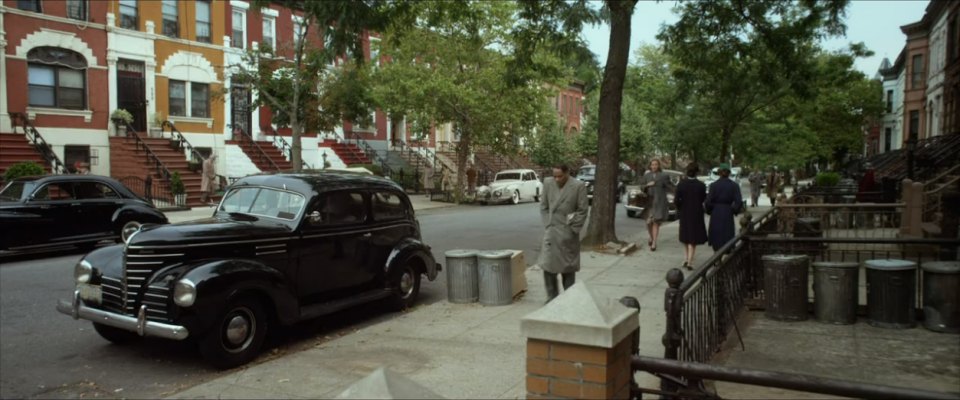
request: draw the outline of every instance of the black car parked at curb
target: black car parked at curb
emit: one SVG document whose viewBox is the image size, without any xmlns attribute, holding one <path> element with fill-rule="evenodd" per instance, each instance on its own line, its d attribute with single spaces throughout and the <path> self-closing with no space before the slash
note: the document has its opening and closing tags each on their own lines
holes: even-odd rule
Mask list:
<svg viewBox="0 0 960 400">
<path fill-rule="evenodd" d="M 21 252 L 70 245 L 91 248 L 103 240 L 117 241 L 125 230 L 131 231 L 146 223 L 167 224 L 167 218 L 148 201 L 140 197 L 115 179 L 96 175 L 49 175 L 18 178 L 7 183 L 0 192 L 0 251 Z"/>
<path fill-rule="evenodd" d="M 95 330 L 105 339 L 119 344 L 145 335 L 177 340 L 195 339 L 204 358 L 221 369 L 246 364 L 258 354 L 269 327 L 276 324 L 288 325 L 376 300 L 386 300 L 392 308 L 403 309 L 413 304 L 419 294 L 421 274 L 434 281 L 441 268 L 421 239 L 420 228 L 407 195 L 400 186 L 384 178 L 343 172 L 339 173 L 258 175 L 242 178 L 228 188 L 212 218 L 168 225 L 146 225 L 125 239 L 125 244 L 98 249 L 85 256 L 74 269 L 77 287 L 72 300 L 58 302 L 59 312 L 93 321 Z"/>
</svg>

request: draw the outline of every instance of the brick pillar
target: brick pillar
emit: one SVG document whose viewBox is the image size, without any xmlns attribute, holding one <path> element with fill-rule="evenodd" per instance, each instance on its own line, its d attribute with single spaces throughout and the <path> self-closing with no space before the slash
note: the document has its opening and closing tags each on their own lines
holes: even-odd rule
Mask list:
<svg viewBox="0 0 960 400">
<path fill-rule="evenodd" d="M 614 399 L 628 399 L 630 392 L 631 356 L 636 346 L 633 335 L 639 330 L 638 310 L 622 305 L 617 299 L 600 297 L 586 283 L 578 283 L 542 308 L 524 317 L 521 321 L 521 332 L 527 339 L 526 378 L 527 398 Z"/>
</svg>

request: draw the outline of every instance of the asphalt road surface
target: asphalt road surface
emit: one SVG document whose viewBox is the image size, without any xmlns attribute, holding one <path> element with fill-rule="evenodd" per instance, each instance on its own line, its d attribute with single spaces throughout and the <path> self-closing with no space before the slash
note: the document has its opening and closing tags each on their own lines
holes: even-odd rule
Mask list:
<svg viewBox="0 0 960 400">
<path fill-rule="evenodd" d="M 0 260 L 0 398 L 94 398 L 98 397 L 161 398 L 229 372 L 218 371 L 206 365 L 192 343 L 149 339 L 125 346 L 113 345 L 98 336 L 88 321 L 76 321 L 55 310 L 56 299 L 67 299 L 73 291 L 73 267 L 83 254 L 63 251 L 55 253 Z M 438 261 L 445 264 L 444 253 L 452 249 L 524 249 L 528 265 L 536 263 L 542 231 L 537 203 L 523 203 L 518 205 L 465 206 L 422 211 L 418 213 L 425 242 L 432 246 Z M 379 304 L 370 304 L 293 327 L 275 329 L 262 356 L 255 363 L 261 362 L 314 346 L 364 327 L 392 318 L 398 314 L 384 311 Z M 422 284 L 420 305 L 444 300 L 446 296 L 445 275 L 441 274 L 436 281 Z M 618 235 L 623 238 L 644 230 L 640 219 L 628 219 L 618 204 L 617 215 Z"/>
</svg>

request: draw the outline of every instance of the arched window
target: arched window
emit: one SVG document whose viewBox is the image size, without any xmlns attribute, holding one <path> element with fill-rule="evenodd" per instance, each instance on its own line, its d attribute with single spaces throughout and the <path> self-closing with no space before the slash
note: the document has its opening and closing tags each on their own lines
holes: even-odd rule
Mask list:
<svg viewBox="0 0 960 400">
<path fill-rule="evenodd" d="M 74 109 L 86 109 L 86 73 L 87 63 L 84 57 L 80 54 L 71 50 L 55 47 L 46 46 L 34 48 L 28 52 L 28 71 L 29 105 L 43 107 Z"/>
</svg>

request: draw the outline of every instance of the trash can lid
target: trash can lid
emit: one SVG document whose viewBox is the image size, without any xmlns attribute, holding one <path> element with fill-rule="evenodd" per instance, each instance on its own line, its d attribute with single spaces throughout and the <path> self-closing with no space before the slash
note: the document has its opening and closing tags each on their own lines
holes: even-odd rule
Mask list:
<svg viewBox="0 0 960 400">
<path fill-rule="evenodd" d="M 865 261 L 865 265 L 868 269 L 893 271 L 914 269 L 916 266 L 915 262 L 905 260 L 889 259 L 877 259 L 875 260 L 869 260 Z"/>
<path fill-rule="evenodd" d="M 483 259 L 508 259 L 514 257 L 514 252 L 509 250 L 485 250 L 477 253 L 477 257 Z"/>
<path fill-rule="evenodd" d="M 805 260 L 809 257 L 805 255 L 794 255 L 776 254 L 771 255 L 765 255 L 761 257 L 762 261 L 772 261 L 776 262 L 789 263 L 801 260 Z"/>
<path fill-rule="evenodd" d="M 479 250 L 473 249 L 454 249 L 445 252 L 445 257 L 462 258 L 472 257 L 476 256 Z"/>
<path fill-rule="evenodd" d="M 935 262 L 927 262 L 922 264 L 921 267 L 924 271 L 946 274 L 956 274 L 960 273 L 960 261 L 937 261 Z"/>
<path fill-rule="evenodd" d="M 859 263 L 855 262 L 833 262 L 821 261 L 819 262 L 815 262 L 811 265 L 815 268 L 859 268 Z"/>
</svg>

